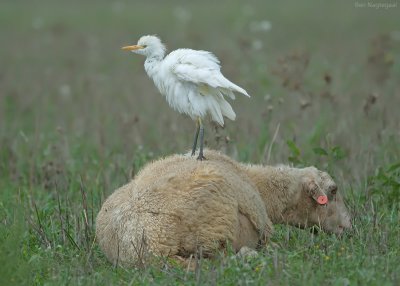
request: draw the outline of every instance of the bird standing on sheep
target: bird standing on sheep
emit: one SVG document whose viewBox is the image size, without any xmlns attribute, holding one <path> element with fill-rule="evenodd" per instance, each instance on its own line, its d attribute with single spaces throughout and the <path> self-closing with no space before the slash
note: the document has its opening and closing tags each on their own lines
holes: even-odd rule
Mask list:
<svg viewBox="0 0 400 286">
<path fill-rule="evenodd" d="M 236 115 L 231 106 L 226 100 L 224 96 L 235 98 L 234 92 L 240 93 L 249 97 L 248 93 L 242 88 L 236 85 L 224 77 L 220 70 L 220 62 L 212 53 L 200 50 L 184 49 L 175 50 L 165 57 L 166 48 L 159 38 L 155 36 L 148 35 L 140 38 L 137 45 L 127 46 L 123 47 L 122 49 L 146 56 L 144 67 L 149 77 L 152 78 L 160 93 L 164 95 L 171 107 L 181 113 L 189 115 L 197 124 L 192 151 L 192 157 L 196 152 L 198 138 L 200 135 L 200 142 L 198 159 L 203 161 L 204 130 L 203 119 L 207 114 L 211 116 L 212 120 L 222 126 L 224 125 L 224 116 L 232 120 L 235 120 Z"/>
</svg>

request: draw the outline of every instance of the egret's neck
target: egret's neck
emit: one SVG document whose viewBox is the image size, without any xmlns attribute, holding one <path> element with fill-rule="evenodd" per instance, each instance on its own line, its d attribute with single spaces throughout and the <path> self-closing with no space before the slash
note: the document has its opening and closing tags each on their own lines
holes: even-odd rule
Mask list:
<svg viewBox="0 0 400 286">
<path fill-rule="evenodd" d="M 145 60 L 144 67 L 146 71 L 149 76 L 150 77 L 154 79 L 154 78 L 159 71 L 159 66 L 160 66 L 163 59 L 163 56 L 158 56 L 159 55 L 155 56 L 149 57 Z"/>
</svg>

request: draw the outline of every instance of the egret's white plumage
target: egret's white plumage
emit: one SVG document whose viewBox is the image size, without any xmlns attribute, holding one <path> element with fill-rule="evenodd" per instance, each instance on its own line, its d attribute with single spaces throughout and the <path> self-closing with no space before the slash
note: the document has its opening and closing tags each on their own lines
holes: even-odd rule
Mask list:
<svg viewBox="0 0 400 286">
<path fill-rule="evenodd" d="M 128 50 L 146 56 L 144 67 L 147 73 L 153 80 L 160 92 L 166 97 L 167 101 L 171 107 L 181 113 L 187 114 L 194 120 L 198 120 L 199 124 L 201 138 L 199 159 L 203 159 L 202 151 L 203 143 L 203 135 L 204 129 L 201 121 L 205 116 L 209 114 L 213 120 L 223 127 L 224 123 L 224 116 L 232 120 L 235 120 L 236 115 L 229 103 L 226 101 L 225 96 L 235 99 L 234 91 L 249 96 L 247 92 L 224 77 L 220 70 L 220 62 L 212 53 L 200 50 L 184 49 L 178 49 L 165 56 L 166 48 L 159 38 L 155 36 L 143 36 L 139 40 L 137 45 L 123 47 L 124 50 Z M 195 143 L 193 147 L 193 154 L 196 147 L 199 130 L 197 130 L 195 138 Z"/>
</svg>

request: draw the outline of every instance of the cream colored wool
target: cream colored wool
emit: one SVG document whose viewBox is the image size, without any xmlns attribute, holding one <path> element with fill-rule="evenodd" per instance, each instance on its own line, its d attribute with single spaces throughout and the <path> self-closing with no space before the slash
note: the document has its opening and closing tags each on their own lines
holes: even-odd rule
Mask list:
<svg viewBox="0 0 400 286">
<path fill-rule="evenodd" d="M 186 257 L 196 252 L 200 246 L 204 256 L 211 256 L 216 250 L 225 248 L 227 243 L 231 243 L 237 252 L 244 246 L 255 248 L 260 244 L 265 244 L 273 231 L 272 223 L 286 223 L 300 227 L 319 226 L 326 231 L 339 234 L 346 228 L 351 227 L 348 213 L 339 194 L 329 194 L 335 192 L 336 185 L 328 174 L 312 167 L 302 169 L 286 167 L 273 167 L 241 164 L 215 151 L 205 150 L 206 161 L 199 161 L 188 155 L 173 155 L 148 164 L 139 173 L 133 181 L 115 191 L 104 203 L 97 217 L 96 236 L 101 248 L 111 262 L 127 265 L 134 264 L 142 254 L 143 248 L 153 254 L 163 256 L 172 256 L 176 255 Z M 315 190 L 328 195 L 329 201 L 325 206 L 318 205 L 311 195 Z"/>
</svg>

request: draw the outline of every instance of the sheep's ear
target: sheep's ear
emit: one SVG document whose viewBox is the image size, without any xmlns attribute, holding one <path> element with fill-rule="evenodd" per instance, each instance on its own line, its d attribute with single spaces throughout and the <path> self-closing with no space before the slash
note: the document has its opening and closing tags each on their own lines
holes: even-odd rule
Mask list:
<svg viewBox="0 0 400 286">
<path fill-rule="evenodd" d="M 309 195 L 319 204 L 322 205 L 324 205 L 328 203 L 328 197 L 318 185 L 313 178 L 306 178 L 304 182 L 304 186 Z"/>
</svg>

